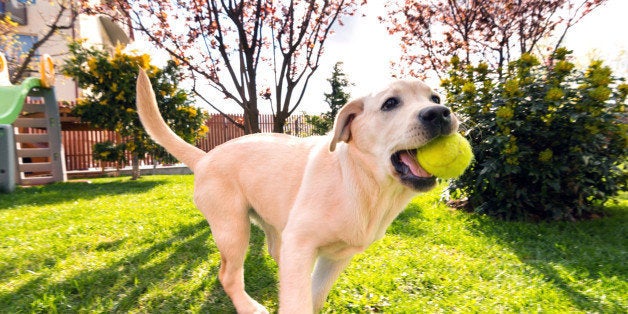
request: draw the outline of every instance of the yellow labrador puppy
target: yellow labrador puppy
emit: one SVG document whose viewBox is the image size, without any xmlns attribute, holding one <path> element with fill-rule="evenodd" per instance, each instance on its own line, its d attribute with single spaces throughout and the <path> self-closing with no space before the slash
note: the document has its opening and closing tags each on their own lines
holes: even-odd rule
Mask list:
<svg viewBox="0 0 628 314">
<path fill-rule="evenodd" d="M 270 254 L 279 264 L 280 313 L 313 313 L 321 309 L 333 284 L 354 254 L 364 251 L 370 244 L 384 236 L 386 229 L 416 193 L 429 190 L 436 185 L 436 180 L 414 160 L 415 150 L 436 137 L 458 131 L 458 121 L 448 108 L 439 104 L 440 100 L 433 90 L 420 81 L 398 81 L 379 92 L 350 102 L 343 107 L 336 119 L 333 132 L 323 137 L 298 138 L 280 134 L 259 134 L 244 136 L 221 145 L 207 153 L 185 142 L 171 131 L 159 113 L 152 87 L 145 73 L 141 70 L 137 84 L 137 105 L 142 124 L 153 139 L 190 168 L 195 174 L 194 202 L 207 220 L 221 255 L 219 279 L 239 313 L 269 313 L 245 292 L 243 264 L 249 241 L 251 219 L 264 230 Z"/>
</svg>

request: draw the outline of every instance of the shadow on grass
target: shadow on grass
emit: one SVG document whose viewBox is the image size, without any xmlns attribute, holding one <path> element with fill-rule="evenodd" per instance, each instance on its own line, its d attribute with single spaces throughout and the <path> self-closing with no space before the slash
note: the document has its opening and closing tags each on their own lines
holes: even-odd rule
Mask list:
<svg viewBox="0 0 628 314">
<path fill-rule="evenodd" d="M 508 222 L 485 216 L 461 212 L 461 218 L 452 218 L 452 222 L 447 222 L 448 218 L 443 218 L 442 224 L 454 222 L 473 236 L 479 238 L 487 238 L 514 253 L 530 272 L 524 274 L 530 278 L 538 278 L 550 284 L 557 291 L 569 299 L 575 308 L 585 312 L 620 313 L 625 312 L 625 284 L 628 280 L 628 267 L 626 262 L 628 249 L 628 208 L 620 206 L 609 206 L 607 209 L 608 217 L 589 221 L 540 223 L 524 222 Z M 419 238 L 430 235 L 431 230 L 420 228 L 423 223 L 433 224 L 432 218 L 426 216 L 419 205 L 412 203 L 393 223 L 387 232 L 398 235 Z M 455 246 L 463 243 L 448 243 Z M 438 214 L 435 219 L 440 220 Z"/>
<path fill-rule="evenodd" d="M 138 194 L 146 192 L 161 184 L 168 182 L 164 180 L 145 180 L 141 179 L 133 181 L 122 181 L 118 180 L 109 182 L 66 182 L 40 186 L 26 187 L 20 187 L 10 194 L 0 194 L 0 210 L 29 205 L 49 205 L 82 199 L 93 199 L 105 195 L 109 196 L 113 195 Z"/>
<path fill-rule="evenodd" d="M 41 275 L 21 287 L 12 293 L 0 296 L 0 305 L 4 306 L 9 305 L 12 310 L 21 312 L 58 311 L 76 311 L 86 306 L 91 307 L 98 303 L 107 303 L 116 304 L 115 308 L 107 310 L 117 311 L 127 309 L 134 305 L 142 295 L 149 287 L 160 284 L 164 279 L 168 269 L 179 267 L 192 270 L 200 261 L 191 260 L 189 252 L 192 248 L 199 259 L 205 257 L 211 252 L 205 242 L 210 233 L 204 220 L 199 223 L 185 226 L 179 229 L 168 239 L 157 243 L 139 252 L 126 256 L 104 268 L 83 271 L 77 274 L 53 283 L 47 275 Z M 161 252 L 173 246 L 177 247 L 168 258 L 156 262 L 152 259 Z M 124 243 L 117 243 L 112 246 L 103 245 L 102 249 L 113 251 Z"/>
<path fill-rule="evenodd" d="M 609 208 L 610 217 L 590 221 L 541 223 L 513 222 L 506 222 L 486 217 L 474 217 L 474 223 L 471 232 L 479 236 L 486 236 L 511 249 L 523 263 L 529 266 L 539 275 L 572 300 L 574 306 L 583 311 L 594 312 L 620 313 L 625 311 L 621 295 L 626 292 L 619 292 L 619 296 L 606 296 L 609 290 L 622 289 L 613 286 L 613 282 L 626 282 L 628 275 L 626 264 L 628 214 L 625 208 Z M 600 280 L 608 280 L 600 292 L 594 285 L 601 285 Z"/>
<path fill-rule="evenodd" d="M 387 233 L 396 234 L 406 236 L 415 237 L 419 237 L 424 235 L 427 233 L 426 230 L 421 228 L 419 223 L 415 223 L 415 220 L 424 220 L 421 210 L 421 206 L 414 203 L 410 203 L 406 209 L 400 213 L 400 214 L 392 223 L 387 230 Z M 412 224 L 412 228 L 407 227 Z"/>
<path fill-rule="evenodd" d="M 193 308 L 200 308 L 202 313 L 235 313 L 235 309 L 217 279 L 219 262 L 207 263 L 207 258 L 219 258 L 214 245 L 209 243 L 211 236 L 210 229 L 204 219 L 198 223 L 183 226 L 177 230 L 167 239 L 153 244 L 141 251 L 126 255 L 105 267 L 89 270 L 58 280 L 51 279 L 49 274 L 42 274 L 10 293 L 0 295 L 0 308 L 12 312 L 77 312 L 81 311 L 114 312 L 142 311 L 155 312 L 183 312 Z M 253 298 L 259 301 L 273 304 L 277 304 L 277 289 L 276 270 L 268 267 L 265 255 L 264 236 L 261 230 L 253 228 L 250 249 L 245 264 L 247 290 Z M 101 243 L 96 250 L 113 251 L 122 249 L 126 243 L 122 240 Z M 207 268 L 206 264 L 213 265 L 203 271 L 204 277 L 194 283 L 194 276 L 198 276 L 198 268 Z"/>
</svg>

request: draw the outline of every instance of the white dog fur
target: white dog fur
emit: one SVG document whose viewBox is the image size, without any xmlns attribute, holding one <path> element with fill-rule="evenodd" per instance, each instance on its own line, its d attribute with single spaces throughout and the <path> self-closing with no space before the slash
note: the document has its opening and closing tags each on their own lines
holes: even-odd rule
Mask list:
<svg viewBox="0 0 628 314">
<path fill-rule="evenodd" d="M 195 173 L 194 202 L 208 222 L 221 256 L 219 279 L 239 313 L 269 313 L 245 292 L 243 264 L 248 247 L 251 219 L 264 230 L 270 254 L 279 265 L 279 312 L 284 313 L 312 313 L 321 310 L 333 284 L 354 254 L 364 251 L 370 244 L 384 236 L 386 229 L 416 193 L 432 189 L 436 184 L 435 178 L 423 170 L 413 158 L 413 150 L 442 134 L 457 132 L 458 120 L 440 102 L 433 90 L 420 81 L 397 81 L 382 91 L 350 102 L 339 112 L 333 131 L 328 136 L 299 138 L 281 134 L 257 134 L 240 137 L 219 146 L 207 153 L 185 142 L 169 129 L 160 114 L 150 82 L 144 71 L 140 71 L 137 84 L 137 105 L 142 124 L 153 139 L 190 168 Z"/>
</svg>

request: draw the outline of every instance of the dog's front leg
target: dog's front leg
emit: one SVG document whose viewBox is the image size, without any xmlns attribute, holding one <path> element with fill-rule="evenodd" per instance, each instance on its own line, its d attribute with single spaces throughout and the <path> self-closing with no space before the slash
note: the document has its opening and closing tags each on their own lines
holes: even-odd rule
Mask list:
<svg viewBox="0 0 628 314">
<path fill-rule="evenodd" d="M 324 256 L 320 256 L 317 260 L 313 275 L 313 284 L 312 288 L 314 307 L 315 312 L 319 312 L 323 307 L 330 290 L 340 274 L 346 267 L 349 263 L 352 257 L 334 260 Z"/>
<path fill-rule="evenodd" d="M 299 313 L 313 313 L 312 293 L 311 289 L 312 285 L 312 279 L 311 274 L 318 249 L 315 244 L 305 237 L 301 237 L 292 235 L 283 235 L 284 240 L 281 247 L 279 270 L 279 286 L 280 290 L 279 297 L 279 312 L 287 314 Z"/>
</svg>

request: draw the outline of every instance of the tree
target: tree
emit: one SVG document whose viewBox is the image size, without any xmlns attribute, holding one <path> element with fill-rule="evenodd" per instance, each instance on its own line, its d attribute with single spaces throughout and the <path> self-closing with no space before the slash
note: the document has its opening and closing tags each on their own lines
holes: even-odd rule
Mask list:
<svg viewBox="0 0 628 314">
<path fill-rule="evenodd" d="M 507 64 L 525 53 L 540 52 L 543 40 L 561 28 L 556 41 L 546 54 L 548 58 L 560 46 L 568 30 L 594 9 L 607 1 L 605 0 L 488 0 L 484 1 L 468 0 L 447 0 L 407 1 L 400 3 L 387 3 L 389 13 L 386 18 L 380 18 L 388 27 L 389 33 L 401 35 L 401 47 L 404 53 L 401 61 L 404 68 L 408 68 L 411 75 L 423 78 L 430 72 L 435 73 L 440 79 L 446 74 L 451 56 L 458 55 L 462 64 L 469 64 L 483 60 L 500 74 Z"/>
<path fill-rule="evenodd" d="M 147 54 L 137 55 L 126 54 L 118 47 L 112 56 L 102 50 L 82 46 L 80 42 L 73 42 L 69 46 L 71 56 L 62 68 L 63 73 L 77 80 L 81 88 L 88 90 L 83 98 L 79 99 L 73 111 L 82 121 L 91 123 L 92 127 L 116 131 L 126 143 L 124 147 L 131 153 L 134 179 L 139 177 L 139 160 L 147 153 L 153 153 L 163 158 L 163 154 L 145 132 L 140 122 L 135 107 L 135 83 L 139 67 L 145 69 L 156 91 L 157 100 L 163 117 L 177 134 L 188 142 L 193 142 L 208 130 L 204 123 L 207 117 L 199 109 L 192 107 L 188 93 L 178 88 L 180 77 L 179 68 L 175 61 L 169 61 L 164 70 L 150 65 L 150 58 Z"/>
<path fill-rule="evenodd" d="M 324 93 L 325 101 L 329 106 L 331 110 L 319 116 L 306 116 L 307 122 L 313 126 L 313 133 L 321 135 L 327 134 L 333 127 L 334 120 L 338 112 L 348 101 L 350 97 L 349 93 L 344 90 L 349 86 L 352 85 L 347 78 L 345 73 L 342 70 L 343 62 L 337 62 L 334 66 L 331 78 L 326 80 L 330 83 L 331 93 Z"/>
<path fill-rule="evenodd" d="M 8 57 L 9 69 L 11 74 L 10 81 L 14 84 L 20 82 L 31 70 L 31 63 L 36 56 L 37 50 L 43 46 L 61 31 L 66 30 L 73 29 L 77 19 L 78 15 L 77 9 L 73 0 L 59 0 L 55 1 L 51 1 L 51 6 L 56 10 L 51 16 L 50 20 L 46 22 L 46 28 L 44 28 L 28 51 L 16 55 L 10 52 L 6 55 L 14 55 L 13 58 Z M 15 36 L 17 29 L 17 24 L 11 20 L 10 14 L 6 14 L 0 21 L 0 48 L 6 52 L 15 51 L 21 51 L 17 49 L 20 44 Z M 30 6 L 30 1 L 25 4 Z"/>
<path fill-rule="evenodd" d="M 288 0 L 282 1 L 266 0 L 246 1 L 242 0 L 226 1 L 207 0 L 189 1 L 147 1 L 111 0 L 99 6 L 90 6 L 88 0 L 82 0 L 88 13 L 105 12 L 117 9 L 124 18 L 131 20 L 135 30 L 146 36 L 160 48 L 166 51 L 188 69 L 189 73 L 195 80 L 193 91 L 198 97 L 220 113 L 224 112 L 210 100 L 207 91 L 207 85 L 241 108 L 244 114 L 244 123 L 239 123 L 225 114 L 225 117 L 248 133 L 260 132 L 258 120 L 260 98 L 268 100 L 274 112 L 274 132 L 282 132 L 286 119 L 294 112 L 301 102 L 310 79 L 317 69 L 323 52 L 323 46 L 337 23 L 341 24 L 341 17 L 354 14 L 359 0 Z"/>
</svg>

